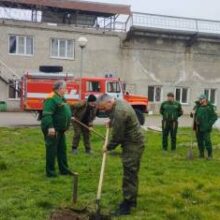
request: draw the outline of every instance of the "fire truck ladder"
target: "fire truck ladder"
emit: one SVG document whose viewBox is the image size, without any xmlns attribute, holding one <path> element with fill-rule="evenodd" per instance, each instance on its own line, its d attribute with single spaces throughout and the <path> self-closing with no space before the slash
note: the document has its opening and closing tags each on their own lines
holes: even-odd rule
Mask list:
<svg viewBox="0 0 220 220">
<path fill-rule="evenodd" d="M 0 80 L 14 89 L 18 92 L 19 92 L 21 91 L 17 89 L 14 84 L 13 81 L 18 80 L 20 80 L 20 78 L 18 74 L 13 70 L 4 62 L 0 59 Z"/>
</svg>

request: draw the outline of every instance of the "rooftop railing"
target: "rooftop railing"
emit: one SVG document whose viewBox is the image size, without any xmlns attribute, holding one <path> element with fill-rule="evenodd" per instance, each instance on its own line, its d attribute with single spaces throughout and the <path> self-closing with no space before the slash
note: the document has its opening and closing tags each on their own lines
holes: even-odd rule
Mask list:
<svg viewBox="0 0 220 220">
<path fill-rule="evenodd" d="M 187 18 L 174 16 L 168 16 L 152 14 L 136 12 L 134 12 L 129 16 L 124 16 L 118 15 L 114 17 L 98 17 L 93 25 L 92 23 L 94 18 L 89 15 L 85 15 L 78 17 L 76 23 L 69 22 L 59 23 L 57 25 L 71 25 L 75 27 L 81 27 L 81 26 L 89 28 L 105 30 L 106 31 L 111 31 L 124 32 L 128 31 L 133 27 L 145 28 L 146 29 L 179 32 L 187 34 L 188 33 L 200 33 L 208 35 L 220 35 L 220 21 L 200 19 Z M 58 22 L 57 21 L 57 17 L 51 13 L 48 15 L 44 13 L 42 18 L 42 11 L 35 11 L 20 9 L 15 9 L 0 7 L 0 18 L 13 20 L 17 20 L 33 22 L 41 23 L 47 20 L 47 16 L 50 16 L 50 19 L 54 19 L 54 23 Z"/>
<path fill-rule="evenodd" d="M 214 34 L 220 35 L 220 21 L 211 20 L 199 19 L 188 18 L 171 16 L 167 16 L 152 14 L 148 14 L 136 12 L 133 12 L 132 14 L 130 23 L 130 27 L 134 26 L 153 29 L 158 29 L 174 31 L 188 32 L 193 33 Z"/>
</svg>

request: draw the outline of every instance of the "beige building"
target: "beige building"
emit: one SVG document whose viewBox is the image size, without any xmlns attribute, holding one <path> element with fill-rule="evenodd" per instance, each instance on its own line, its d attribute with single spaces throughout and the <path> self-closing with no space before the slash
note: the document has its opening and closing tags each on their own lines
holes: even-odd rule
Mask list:
<svg viewBox="0 0 220 220">
<path fill-rule="evenodd" d="M 166 93 L 171 91 L 175 93 L 177 100 L 183 104 L 185 114 L 190 112 L 198 95 L 202 93 L 206 93 L 208 97 L 219 109 L 220 99 L 219 90 L 220 78 L 219 74 L 220 64 L 220 46 L 219 42 L 220 28 L 214 26 L 217 22 L 178 18 L 137 13 L 131 13 L 129 6 L 114 5 L 94 3 L 81 3 L 73 1 L 71 8 L 67 8 L 64 1 L 62 6 L 40 5 L 34 0 L 31 6 L 25 3 L 19 4 L 19 8 L 23 7 L 31 9 L 31 20 L 27 21 L 27 17 L 21 19 L 17 18 L 7 17 L 4 10 L 0 22 L 0 95 L 0 101 L 6 101 L 9 110 L 19 110 L 19 79 L 27 72 L 34 72 L 39 71 L 39 65 L 62 65 L 65 72 L 73 73 L 75 76 L 79 76 L 80 66 L 80 48 L 77 40 L 80 36 L 84 36 L 89 40 L 84 51 L 84 68 L 83 75 L 88 76 L 103 76 L 107 73 L 111 73 L 125 81 L 128 91 L 148 96 L 150 101 L 149 110 L 157 113 L 161 102 L 166 98 Z M 19 1 L 8 1 L 1 1 L 1 6 L 15 9 Z M 165 20 L 166 28 L 160 23 L 161 19 Z M 117 20 L 119 14 L 123 14 L 123 19 Z"/>
</svg>

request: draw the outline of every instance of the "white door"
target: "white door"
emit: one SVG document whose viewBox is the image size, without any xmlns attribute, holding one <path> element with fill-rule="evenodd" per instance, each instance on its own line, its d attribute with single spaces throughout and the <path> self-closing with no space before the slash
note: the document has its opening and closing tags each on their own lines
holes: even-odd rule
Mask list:
<svg viewBox="0 0 220 220">
<path fill-rule="evenodd" d="M 123 99 L 123 94 L 120 82 L 118 81 L 107 81 L 106 84 L 106 93 L 117 99 Z"/>
</svg>

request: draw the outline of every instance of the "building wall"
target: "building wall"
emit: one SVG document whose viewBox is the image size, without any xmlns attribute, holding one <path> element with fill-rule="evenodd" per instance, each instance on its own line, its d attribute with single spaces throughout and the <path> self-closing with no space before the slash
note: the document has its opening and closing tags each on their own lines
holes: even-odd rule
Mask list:
<svg viewBox="0 0 220 220">
<path fill-rule="evenodd" d="M 127 89 L 138 94 L 148 95 L 148 86 L 157 85 L 162 87 L 162 102 L 166 97 L 167 92 L 174 91 L 176 87 L 184 87 L 189 88 L 189 96 L 188 103 L 183 105 L 185 113 L 189 113 L 193 106 L 194 101 L 205 88 L 212 88 L 217 89 L 217 104 L 220 104 L 220 96 L 219 91 L 220 77 L 219 73 L 220 65 L 220 44 L 216 41 L 209 41 L 201 39 L 190 48 L 187 48 L 184 40 L 172 39 L 168 37 L 136 36 L 124 42 L 125 34 L 110 32 L 103 33 L 102 31 L 76 28 L 69 26 L 50 26 L 46 24 L 36 24 L 11 21 L 0 21 L 0 59 L 21 76 L 27 71 L 37 71 L 40 65 L 62 65 L 65 72 L 70 72 L 75 74 L 75 76 L 79 76 L 80 62 L 80 49 L 77 43 L 78 37 L 82 35 L 88 37 L 88 43 L 84 53 L 84 76 L 104 76 L 104 74 L 112 72 L 117 76 L 123 79 L 127 84 Z M 24 56 L 10 55 L 8 52 L 8 38 L 9 34 L 28 35 L 34 36 L 34 56 Z M 62 38 L 75 40 L 75 56 L 74 60 L 55 59 L 50 57 L 50 38 Z M 19 100 L 8 100 L 8 89 L 6 85 L 0 82 L 0 101 L 7 101 L 10 110 L 19 109 Z M 158 113 L 160 103 L 150 103 L 149 107 L 154 113 Z"/>
<path fill-rule="evenodd" d="M 81 35 L 85 36 L 88 40 L 87 46 L 84 50 L 84 76 L 104 76 L 104 74 L 112 72 L 118 75 L 121 71 L 121 51 L 120 47 L 121 41 L 121 34 L 109 32 L 105 33 L 101 31 L 85 29 L 74 28 L 70 26 L 50 26 L 46 24 L 38 24 L 26 23 L 11 21 L 2 21 L 0 24 L 0 59 L 10 67 L 14 71 L 21 76 L 28 71 L 38 71 L 40 65 L 60 65 L 64 67 L 64 72 L 74 73 L 75 77 L 79 76 L 80 66 L 80 58 L 81 52 L 77 40 Z M 31 35 L 34 39 L 34 56 L 27 56 L 13 55 L 9 54 L 9 46 L 8 39 L 10 34 L 25 35 Z M 75 40 L 75 55 L 74 60 L 70 59 L 56 59 L 50 57 L 50 38 L 56 38 L 71 39 Z M 8 92 L 5 84 L 0 81 L 0 91 L 4 91 L 4 96 L 1 92 L 1 101 L 7 101 L 10 110 L 19 109 L 19 100 L 8 100 Z"/>
<path fill-rule="evenodd" d="M 68 71 L 76 73 L 76 76 L 79 72 L 80 56 L 80 49 L 75 41 L 75 60 L 59 59 L 50 58 L 50 38 L 60 38 L 77 40 L 81 35 L 86 36 L 89 42 L 85 50 L 85 66 L 84 70 L 86 74 L 96 73 L 102 71 L 104 72 L 109 71 L 119 71 L 120 53 L 120 36 L 116 33 L 104 33 L 97 31 L 87 31 L 83 29 L 77 29 L 74 31 L 72 27 L 62 27 L 32 24 L 27 24 L 19 22 L 11 22 L 8 24 L 1 24 L 0 27 L 1 38 L 0 36 L 1 46 L 0 57 L 4 61 L 19 74 L 23 74 L 24 71 L 31 70 L 37 70 L 40 65 L 60 65 L 64 66 L 64 71 Z M 32 35 L 34 38 L 34 56 L 27 57 L 23 56 L 11 55 L 8 52 L 8 38 L 9 34 L 28 35 Z"/>
<path fill-rule="evenodd" d="M 187 104 L 183 104 L 184 112 L 189 113 L 194 105 L 194 101 L 198 98 L 198 96 L 204 92 L 204 89 L 216 89 L 216 103 L 219 112 L 220 96 L 220 45 L 218 41 L 212 41 L 212 42 L 202 39 L 200 39 L 190 47 L 186 47 L 186 40 L 181 40 L 157 37 L 141 37 L 136 36 L 125 43 L 124 42 L 123 55 L 123 65 L 124 75 L 128 75 L 126 83 L 135 84 L 135 91 L 144 95 L 148 95 L 148 85 L 160 85 L 162 88 L 162 101 L 166 99 L 166 94 L 169 92 L 175 92 L 175 88 L 183 87 L 189 89 L 189 96 Z M 158 112 L 160 103 L 150 103 L 150 109 L 154 112 Z"/>
</svg>

